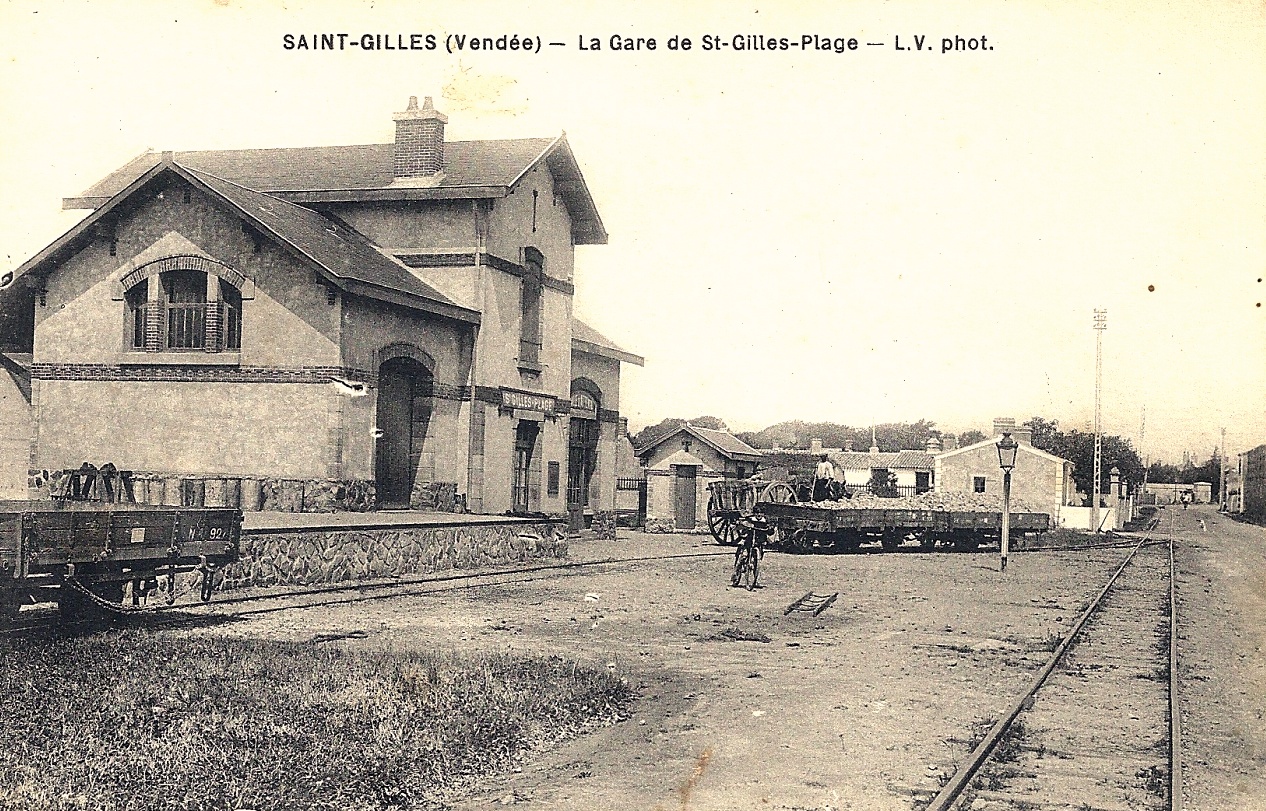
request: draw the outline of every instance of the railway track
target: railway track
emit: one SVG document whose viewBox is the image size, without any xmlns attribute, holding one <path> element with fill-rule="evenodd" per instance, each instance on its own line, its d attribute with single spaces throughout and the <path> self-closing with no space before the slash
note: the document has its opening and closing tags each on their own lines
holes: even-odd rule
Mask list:
<svg viewBox="0 0 1266 811">
<path fill-rule="evenodd" d="M 1159 545 L 1145 537 L 1134 545 L 1126 558 L 1085 611 L 1022 696 L 1017 697 L 1004 717 L 997 721 L 929 805 L 926 811 L 964 811 L 1045 810 L 1140 811 L 1144 809 L 1181 809 L 1181 759 L 1177 688 L 1177 624 L 1175 620 L 1173 541 Z"/>
<path fill-rule="evenodd" d="M 144 612 L 126 609 L 101 619 L 144 617 L 151 623 L 174 624 L 204 621 L 210 617 L 244 617 L 285 611 L 486 587 L 530 582 L 546 574 L 555 576 L 604 566 L 676 559 L 711 557 L 732 558 L 733 553 L 726 547 L 713 551 L 647 556 L 608 557 L 585 561 L 572 561 L 513 568 L 449 573 L 366 583 L 360 582 L 288 589 L 220 598 L 208 603 L 179 603 L 150 606 Z M 59 624 L 56 612 L 50 610 L 27 622 L 0 627 L 0 636 L 11 636 L 60 626 L 66 628 L 100 627 L 102 621 Z"/>
<path fill-rule="evenodd" d="M 119 616 L 135 618 L 147 616 L 150 621 L 168 624 L 203 620 L 210 615 L 238 617 L 323 606 L 343 604 L 497 585 L 530 582 L 536 574 L 567 572 L 600 566 L 626 564 L 679 558 L 720 557 L 731 558 L 730 547 L 719 547 L 714 551 L 648 556 L 615 556 L 586 561 L 571 561 L 513 568 L 448 573 L 370 582 L 357 582 L 281 589 L 215 598 L 210 604 L 177 602 L 171 605 L 152 604 L 142 611 L 127 609 L 117 612 Z M 50 610 L 36 615 L 26 622 L 13 622 L 0 626 L 0 636 L 9 636 L 48 628 L 58 624 L 58 615 Z M 1137 541 L 1070 547 L 1030 547 L 1025 553 L 1053 552 L 1135 546 Z M 63 624 L 69 628 L 99 627 L 102 621 L 89 620 Z M 1143 538 L 1144 544 L 1161 544 L 1165 541 Z M 225 606 L 243 606 L 225 612 Z M 922 553 L 914 549 L 905 549 L 909 553 Z"/>
</svg>

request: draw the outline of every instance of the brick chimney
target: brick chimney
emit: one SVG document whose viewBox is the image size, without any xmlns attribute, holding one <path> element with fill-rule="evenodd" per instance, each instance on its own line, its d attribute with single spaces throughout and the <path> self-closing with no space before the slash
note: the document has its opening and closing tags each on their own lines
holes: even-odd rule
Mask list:
<svg viewBox="0 0 1266 811">
<path fill-rule="evenodd" d="M 436 179 L 442 172 L 444 164 L 444 127 L 448 118 L 433 108 L 432 97 L 425 97 L 423 105 L 419 110 L 416 96 L 411 96 L 406 111 L 393 114 L 395 122 L 395 140 L 393 156 L 393 175 L 397 180 L 426 179 Z"/>
<path fill-rule="evenodd" d="M 996 438 L 1004 433 L 1011 433 L 1015 436 L 1016 428 L 1015 418 L 1011 417 L 996 417 L 993 421 L 993 434 Z"/>
<path fill-rule="evenodd" d="M 822 452 L 822 440 L 819 438 L 815 438 L 810 440 L 810 450 L 812 453 L 819 454 Z"/>
</svg>

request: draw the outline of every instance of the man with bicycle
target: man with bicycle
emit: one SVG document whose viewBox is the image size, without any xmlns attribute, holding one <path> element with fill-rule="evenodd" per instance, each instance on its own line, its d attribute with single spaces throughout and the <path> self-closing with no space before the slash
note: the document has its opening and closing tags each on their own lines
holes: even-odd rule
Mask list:
<svg viewBox="0 0 1266 811">
<path fill-rule="evenodd" d="M 755 514 L 739 518 L 735 526 L 738 542 L 736 547 L 731 587 L 743 586 L 750 591 L 756 588 L 759 574 L 759 564 L 768 541 L 775 529 L 774 525 L 762 515 Z"/>
</svg>

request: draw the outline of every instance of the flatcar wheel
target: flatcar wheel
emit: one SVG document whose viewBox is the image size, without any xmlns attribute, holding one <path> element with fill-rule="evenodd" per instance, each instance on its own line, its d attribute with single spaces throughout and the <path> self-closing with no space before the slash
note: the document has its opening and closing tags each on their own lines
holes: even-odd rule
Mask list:
<svg viewBox="0 0 1266 811">
<path fill-rule="evenodd" d="M 881 539 L 881 547 L 886 552 L 892 552 L 897 550 L 901 544 L 902 539 L 900 535 L 893 533 L 885 533 Z"/>
<path fill-rule="evenodd" d="M 927 552 L 934 551 L 936 544 L 935 536 L 930 533 L 925 533 L 919 536 L 919 545 L 921 550 Z"/>
<path fill-rule="evenodd" d="M 811 552 L 814 547 L 814 538 L 808 531 L 798 531 L 792 536 L 793 550 L 795 553 L 804 554 Z"/>
<path fill-rule="evenodd" d="M 794 490 L 787 484 L 783 482 L 774 482 L 767 485 L 762 491 L 758 499 L 759 502 L 774 503 L 796 503 L 797 499 Z"/>
</svg>

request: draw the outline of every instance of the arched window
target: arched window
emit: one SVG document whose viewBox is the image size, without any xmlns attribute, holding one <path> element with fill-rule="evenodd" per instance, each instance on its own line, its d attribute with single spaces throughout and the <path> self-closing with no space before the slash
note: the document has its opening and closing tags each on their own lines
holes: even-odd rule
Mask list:
<svg viewBox="0 0 1266 811">
<path fill-rule="evenodd" d="M 235 285 L 216 275 L 202 270 L 176 268 L 154 274 L 135 282 L 125 293 L 128 323 L 127 332 L 130 348 L 137 351 L 160 352 L 241 350 L 242 293 Z"/>
</svg>

